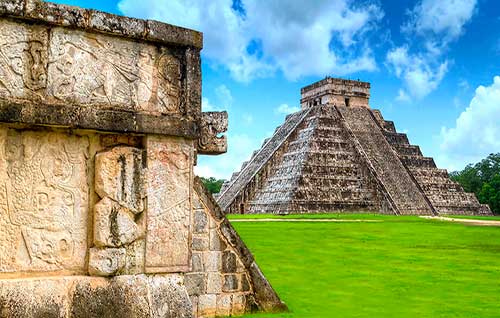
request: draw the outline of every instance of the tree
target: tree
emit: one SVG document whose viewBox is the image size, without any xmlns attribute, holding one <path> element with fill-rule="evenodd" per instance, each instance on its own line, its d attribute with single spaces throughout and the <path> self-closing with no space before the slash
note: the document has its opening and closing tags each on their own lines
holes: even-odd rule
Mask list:
<svg viewBox="0 0 500 318">
<path fill-rule="evenodd" d="M 213 194 L 219 192 L 225 180 L 223 179 L 217 179 L 213 177 L 207 178 L 201 177 L 201 179 L 208 191 Z"/>
<path fill-rule="evenodd" d="M 465 167 L 462 171 L 456 172 L 452 172 L 450 175 L 453 180 L 459 182 L 465 191 L 475 193 L 481 203 L 484 203 L 489 205 L 493 213 L 500 214 L 500 153 L 496 154 L 491 154 L 486 158 L 474 165 L 470 164 Z"/>
</svg>

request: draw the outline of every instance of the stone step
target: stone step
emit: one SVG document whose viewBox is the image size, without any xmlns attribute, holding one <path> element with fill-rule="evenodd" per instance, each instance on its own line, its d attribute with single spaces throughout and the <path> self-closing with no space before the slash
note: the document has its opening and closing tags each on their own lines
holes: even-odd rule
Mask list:
<svg viewBox="0 0 500 318">
<path fill-rule="evenodd" d="M 433 158 L 429 157 L 417 156 L 411 156 L 401 155 L 399 156 L 402 162 L 408 167 L 419 167 L 432 168 L 436 168 L 436 166 Z"/>
<path fill-rule="evenodd" d="M 398 154 L 400 155 L 413 156 L 422 156 L 422 154 L 420 148 L 420 147 L 412 145 L 407 145 L 395 144 L 397 145 L 393 145 L 393 146 Z"/>
<path fill-rule="evenodd" d="M 395 132 L 384 131 L 384 133 L 383 133 L 387 140 L 391 145 L 410 145 L 407 135 L 403 133 L 399 133 Z"/>
</svg>

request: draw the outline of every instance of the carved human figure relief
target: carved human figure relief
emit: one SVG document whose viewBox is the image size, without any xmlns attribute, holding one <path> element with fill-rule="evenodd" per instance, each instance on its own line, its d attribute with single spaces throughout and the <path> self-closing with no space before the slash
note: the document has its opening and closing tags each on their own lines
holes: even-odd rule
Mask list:
<svg viewBox="0 0 500 318">
<path fill-rule="evenodd" d="M 152 96 L 154 61 L 156 54 L 156 48 L 148 45 L 121 40 L 104 35 L 92 34 L 59 28 L 52 30 L 50 60 L 48 73 L 49 93 L 57 99 L 65 101 L 69 100 L 84 104 L 112 105 L 136 109 L 140 105 L 149 103 Z"/>
<path fill-rule="evenodd" d="M 0 212 L 0 225 L 2 229 L 0 236 L 0 271 L 7 272 L 28 270 L 32 271 L 47 271 L 64 270 L 81 271 L 84 267 L 86 252 L 88 196 L 88 186 L 86 180 L 86 171 L 89 143 L 86 137 L 68 136 L 57 133 L 22 131 L 4 128 L 0 130 Z"/>
</svg>

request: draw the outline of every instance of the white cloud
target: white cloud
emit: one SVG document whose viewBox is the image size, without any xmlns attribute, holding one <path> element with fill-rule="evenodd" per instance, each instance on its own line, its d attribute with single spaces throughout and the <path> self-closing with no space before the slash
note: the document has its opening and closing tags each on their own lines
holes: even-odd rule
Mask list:
<svg viewBox="0 0 500 318">
<path fill-rule="evenodd" d="M 500 76 L 496 76 L 493 83 L 489 86 L 480 86 L 476 89 L 475 94 L 468 107 L 460 115 L 456 121 L 455 127 L 449 128 L 443 127 L 440 136 L 442 141 L 440 147 L 442 154 L 439 160 L 451 170 L 461 169 L 465 164 L 476 162 L 493 152 L 498 152 L 500 148 Z"/>
<path fill-rule="evenodd" d="M 408 46 L 402 46 L 389 51 L 386 58 L 389 67 L 393 69 L 397 77 L 403 79 L 406 90 L 414 97 L 418 99 L 423 98 L 436 89 L 442 80 L 448 69 L 448 60 L 438 64 L 432 63 L 423 55 L 409 54 L 408 50 Z M 398 99 L 406 97 L 400 93 L 406 93 L 400 89 Z"/>
<path fill-rule="evenodd" d="M 202 97 L 202 111 L 218 111 L 227 110 L 231 109 L 233 102 L 233 98 L 230 90 L 223 84 L 218 86 L 215 90 L 215 104 L 206 97 Z"/>
<path fill-rule="evenodd" d="M 414 7 L 409 13 L 410 19 L 403 29 L 408 32 L 416 32 L 417 34 L 428 38 L 428 46 L 436 48 L 457 39 L 463 32 L 464 25 L 471 20 L 474 13 L 477 0 L 423 0 Z"/>
<path fill-rule="evenodd" d="M 300 108 L 296 106 L 289 106 L 289 105 L 284 103 L 284 104 L 279 105 L 276 109 L 275 107 L 275 113 L 278 114 L 283 114 L 287 115 L 296 112 L 300 110 Z"/>
<path fill-rule="evenodd" d="M 448 70 L 450 63 L 447 59 L 442 58 L 450 43 L 458 39 L 464 32 L 464 27 L 473 17 L 476 5 L 476 0 L 422 0 L 416 4 L 414 8 L 408 11 L 409 20 L 402 27 L 402 31 L 408 35 L 408 43 L 394 48 L 387 53 L 386 61 L 389 66 L 404 83 L 406 90 L 414 97 L 418 99 L 425 97 L 437 88 Z M 424 39 L 415 41 L 416 47 L 413 53 L 410 52 L 411 39 L 415 36 Z M 421 42 L 422 46 L 418 47 Z"/>
<path fill-rule="evenodd" d="M 288 78 L 293 79 L 310 75 L 323 76 L 327 74 L 344 75 L 358 71 L 372 71 L 376 69 L 376 63 L 367 41 L 367 33 L 375 29 L 378 21 L 382 19 L 383 13 L 379 5 L 371 3 L 358 4 L 350 0 L 319 0 L 315 1 L 283 0 L 268 1 L 264 0 L 242 0 L 243 13 L 232 9 L 232 0 L 207 1 L 199 0 L 150 0 L 146 6 L 143 0 L 121 0 L 117 6 L 126 15 L 155 19 L 199 30 L 204 32 L 204 48 L 202 53 L 212 64 L 225 66 L 234 78 L 240 81 L 249 81 L 255 78 L 268 76 L 279 70 Z"/>
</svg>

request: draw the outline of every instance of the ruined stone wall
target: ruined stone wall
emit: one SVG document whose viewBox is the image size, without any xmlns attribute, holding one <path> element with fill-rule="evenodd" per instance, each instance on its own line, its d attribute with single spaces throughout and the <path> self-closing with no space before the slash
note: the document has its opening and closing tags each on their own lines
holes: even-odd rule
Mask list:
<svg viewBox="0 0 500 318">
<path fill-rule="evenodd" d="M 197 154 L 218 154 L 226 151 L 226 138 L 218 135 L 227 130 L 227 113 L 201 113 L 200 33 L 160 23 L 115 16 L 100 12 L 29 0 L 0 1 L 0 317 L 209 317 L 258 310 L 282 310 L 286 309 L 255 263 L 251 254 L 193 173 Z"/>
</svg>

